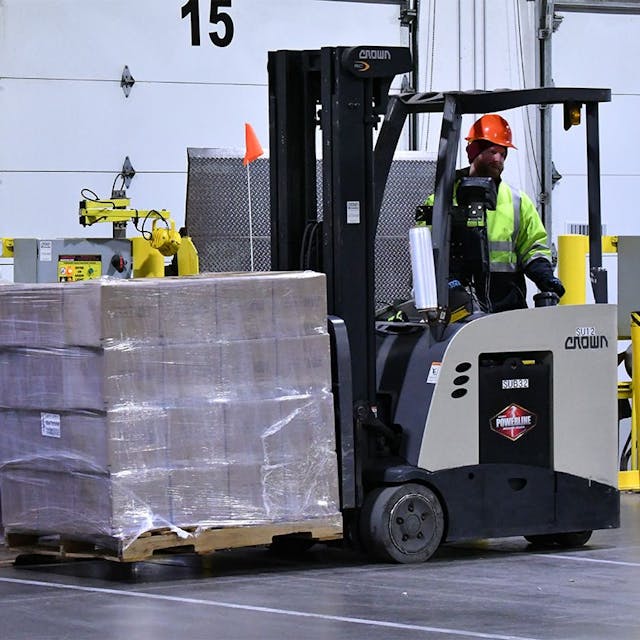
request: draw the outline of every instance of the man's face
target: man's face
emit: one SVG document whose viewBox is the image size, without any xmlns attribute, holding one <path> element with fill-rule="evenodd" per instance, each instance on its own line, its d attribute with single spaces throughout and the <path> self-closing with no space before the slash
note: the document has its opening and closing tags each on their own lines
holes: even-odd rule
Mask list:
<svg viewBox="0 0 640 640">
<path fill-rule="evenodd" d="M 470 175 L 482 177 L 490 177 L 494 179 L 498 179 L 503 171 L 504 167 L 504 163 L 507 155 L 507 148 L 497 145 L 492 145 L 480 153 L 473 161 L 471 165 Z"/>
</svg>

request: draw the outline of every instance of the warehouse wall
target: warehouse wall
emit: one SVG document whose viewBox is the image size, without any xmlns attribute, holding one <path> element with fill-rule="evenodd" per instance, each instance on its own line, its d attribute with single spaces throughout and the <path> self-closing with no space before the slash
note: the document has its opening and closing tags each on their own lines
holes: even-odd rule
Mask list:
<svg viewBox="0 0 640 640">
<path fill-rule="evenodd" d="M 557 85 L 606 87 L 612 89 L 612 102 L 600 106 L 601 175 L 603 220 L 610 235 L 640 235 L 640 217 L 636 213 L 637 193 L 635 189 L 640 177 L 640 154 L 638 150 L 638 114 L 640 110 L 640 78 L 637 73 L 637 62 L 640 57 L 640 15 L 628 15 L 567 13 L 553 38 L 553 76 Z M 562 113 L 558 108 L 554 113 L 554 134 L 553 157 L 557 171 L 563 176 L 553 191 L 554 230 L 558 234 L 566 233 L 569 222 L 587 223 L 585 136 L 587 129 L 583 126 L 565 133 L 562 127 Z"/>
<path fill-rule="evenodd" d="M 225 0 L 175 0 L 0 0 L 0 236 L 107 235 L 110 231 L 100 226 L 83 230 L 77 225 L 77 203 L 85 186 L 106 197 L 127 155 L 137 172 L 129 190 L 135 207 L 171 209 L 179 225 L 184 219 L 187 147 L 243 147 L 243 122 L 251 121 L 266 149 L 268 133 L 266 55 L 270 49 L 360 44 L 408 45 L 408 30 L 399 23 L 399 3 L 331 0 Z M 420 0 L 420 50 L 418 91 L 535 87 L 536 2 L 528 0 Z M 639 171 L 631 120 L 640 92 L 633 66 L 639 52 L 639 16 L 568 14 L 554 38 L 554 76 L 557 85 L 612 86 L 615 101 L 602 108 L 603 176 L 603 213 L 610 233 L 638 233 L 635 216 L 625 213 L 633 201 L 631 189 Z M 557 115 L 554 160 L 563 178 L 554 191 L 554 233 L 563 233 L 567 222 L 587 220 L 581 188 L 584 178 L 583 129 L 564 134 Z M 510 154 L 505 176 L 535 197 L 539 190 L 539 161 L 534 150 L 538 111 L 531 109 L 506 114 L 513 127 L 518 150 Z M 418 149 L 436 152 L 440 123 L 436 116 L 424 117 L 419 126 Z M 232 38 L 215 46 L 209 36 L 229 37 L 223 23 L 208 24 L 212 3 L 221 19 L 233 22 Z M 127 99 L 122 91 L 119 80 L 126 64 L 137 81 Z M 470 116 L 463 122 L 463 131 L 472 122 Z M 8 272 L 0 266 L 0 278 Z"/>
<path fill-rule="evenodd" d="M 110 236 L 111 230 L 100 224 L 84 231 L 77 223 L 81 188 L 89 188 L 106 198 L 127 155 L 137 172 L 129 190 L 135 207 L 170 209 L 179 225 L 184 219 L 187 147 L 244 147 L 244 121 L 252 123 L 265 148 L 268 142 L 267 51 L 274 49 L 359 44 L 406 45 L 407 30 L 399 24 L 399 6 L 314 0 L 23 0 L 0 0 L 0 236 Z M 121 73 L 127 64 L 136 81 L 127 99 L 120 86 Z M 212 6 L 221 21 L 213 26 L 208 22 Z M 211 31 L 219 41 L 217 47 L 208 35 Z M 225 28 L 226 21 L 233 23 L 233 33 Z"/>
<path fill-rule="evenodd" d="M 519 89 L 536 87 L 536 34 L 535 3 L 527 0 L 420 0 L 420 91 Z M 514 129 L 514 140 L 518 150 L 511 153 L 507 163 L 505 177 L 534 196 L 539 192 L 539 181 L 534 150 L 537 125 L 537 109 L 519 109 L 503 113 Z M 441 117 L 433 115 L 423 117 L 420 144 L 423 149 L 437 151 Z M 476 116 L 464 116 L 462 130 L 465 135 Z M 458 165 L 467 165 L 462 145 Z"/>
</svg>

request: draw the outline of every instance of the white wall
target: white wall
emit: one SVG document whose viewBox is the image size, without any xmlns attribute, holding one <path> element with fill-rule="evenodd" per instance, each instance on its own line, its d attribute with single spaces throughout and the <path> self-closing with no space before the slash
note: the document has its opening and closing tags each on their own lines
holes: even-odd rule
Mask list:
<svg viewBox="0 0 640 640">
<path fill-rule="evenodd" d="M 267 51 L 278 49 L 314 49 L 323 46 L 370 44 L 406 45 L 408 31 L 399 24 L 399 6 L 317 0 L 234 0 L 223 10 L 233 20 L 234 36 L 228 47 L 214 46 L 208 37 L 210 0 L 199 0 L 201 46 L 191 45 L 190 17 L 180 17 L 185 0 L 0 0 L 0 236 L 4 237 L 109 236 L 112 230 L 103 224 L 85 230 L 78 225 L 78 204 L 81 188 L 90 188 L 105 198 L 127 155 L 137 172 L 128 193 L 137 208 L 165 208 L 171 210 L 179 226 L 183 222 L 186 191 L 186 151 L 188 146 L 244 148 L 244 122 L 251 122 L 266 150 L 268 143 Z M 123 66 L 128 65 L 136 83 L 127 99 L 119 85 Z M 224 35 L 221 24 L 216 33 Z"/>
<path fill-rule="evenodd" d="M 640 216 L 636 213 L 637 187 L 640 177 L 640 156 L 638 140 L 638 115 L 640 111 L 640 79 L 637 68 L 640 57 L 640 16 L 566 13 L 560 27 L 553 37 L 553 75 L 556 85 L 602 87 L 612 89 L 612 102 L 600 105 L 600 132 L 602 211 L 603 220 L 610 235 L 640 235 Z M 553 191 L 554 235 L 566 233 L 566 222 L 587 222 L 585 126 L 575 128 L 565 133 L 562 127 L 562 110 L 556 107 L 554 122 L 553 159 L 557 169 L 563 177 Z"/>
<path fill-rule="evenodd" d="M 535 67 L 536 25 L 534 3 L 526 0 L 420 0 L 420 91 L 482 90 L 531 88 L 536 84 Z M 519 150 L 511 152 L 505 170 L 505 177 L 509 182 L 526 190 L 534 199 L 539 190 L 539 182 L 534 155 L 537 113 L 535 109 L 520 109 L 501 113 L 509 121 L 514 133 L 514 142 Z M 420 144 L 423 149 L 437 151 L 441 120 L 440 116 L 430 115 L 423 118 Z M 482 114 L 463 117 L 462 133 L 464 138 L 475 117 Z M 468 165 L 462 140 L 459 166 Z"/>
<path fill-rule="evenodd" d="M 228 47 L 215 47 L 208 38 L 209 0 L 199 0 L 201 45 L 192 47 L 189 18 L 180 17 L 184 0 L 0 0 L 0 236 L 109 235 L 105 226 L 84 230 L 77 224 L 77 204 L 84 186 L 106 197 L 126 155 L 130 157 L 137 172 L 129 191 L 135 207 L 171 209 L 179 225 L 183 221 L 186 183 L 186 150 L 188 146 L 243 148 L 243 122 L 252 122 L 265 149 L 268 143 L 266 52 L 276 49 L 365 44 L 407 45 L 408 31 L 399 24 L 399 5 L 325 0 L 234 0 L 226 11 L 234 22 L 234 36 Z M 554 38 L 554 77 L 557 85 L 612 86 L 614 102 L 601 108 L 603 214 L 610 233 L 638 233 L 639 218 L 629 213 L 633 186 L 640 170 L 633 129 L 640 93 L 635 65 L 640 56 L 640 16 L 568 14 Z M 420 0 L 420 91 L 534 87 L 535 83 L 536 3 L 525 0 Z M 584 146 L 584 128 L 564 134 L 560 112 L 555 117 L 554 161 L 563 178 L 554 191 L 554 233 L 563 233 L 566 222 L 586 221 Z M 539 160 L 533 152 L 537 126 L 535 109 L 505 114 L 512 126 L 518 151 L 510 153 L 505 176 L 536 198 Z M 437 116 L 424 117 L 420 127 L 420 149 L 436 152 L 440 123 Z M 122 92 L 119 79 L 126 63 L 137 81 L 128 99 Z M 463 121 L 463 135 L 473 119 L 470 115 Z"/>
</svg>

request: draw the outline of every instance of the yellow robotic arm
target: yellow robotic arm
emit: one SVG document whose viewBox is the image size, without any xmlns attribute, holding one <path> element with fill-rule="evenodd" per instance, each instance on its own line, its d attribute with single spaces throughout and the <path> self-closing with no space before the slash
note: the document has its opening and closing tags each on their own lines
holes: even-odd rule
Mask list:
<svg viewBox="0 0 640 640">
<path fill-rule="evenodd" d="M 153 248 L 158 250 L 163 256 L 168 257 L 177 254 L 180 249 L 182 239 L 179 233 L 175 228 L 175 223 L 167 210 L 139 210 L 130 208 L 130 198 L 114 198 L 112 199 L 98 199 L 94 200 L 86 199 L 80 202 L 79 219 L 81 226 L 90 226 L 99 222 L 109 222 L 113 224 L 114 233 L 113 237 L 125 237 L 127 222 L 132 221 L 135 227 L 150 244 Z M 153 220 L 152 231 L 144 230 L 145 223 L 149 220 Z M 162 221 L 163 226 L 157 226 L 158 221 Z"/>
</svg>

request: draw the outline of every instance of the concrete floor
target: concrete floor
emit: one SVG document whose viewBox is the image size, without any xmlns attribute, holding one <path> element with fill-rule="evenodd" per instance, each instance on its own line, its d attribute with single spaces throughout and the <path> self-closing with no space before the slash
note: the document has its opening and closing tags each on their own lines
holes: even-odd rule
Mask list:
<svg viewBox="0 0 640 640">
<path fill-rule="evenodd" d="M 622 526 L 620 530 L 596 532 L 587 546 L 577 550 L 542 550 L 531 547 L 521 537 L 442 547 L 426 565 L 375 565 L 351 552 L 319 545 L 297 560 L 277 558 L 263 548 L 220 553 L 203 560 L 193 556 L 180 556 L 136 565 L 132 575 L 118 574 L 117 565 L 96 561 L 42 563 L 20 567 L 8 565 L 0 566 L 0 639 L 5 640 L 123 640 L 165 640 L 289 639 L 293 640 L 422 638 L 448 640 L 464 638 L 562 640 L 640 639 L 640 613 L 635 609 L 640 599 L 640 494 L 622 495 Z"/>
</svg>

